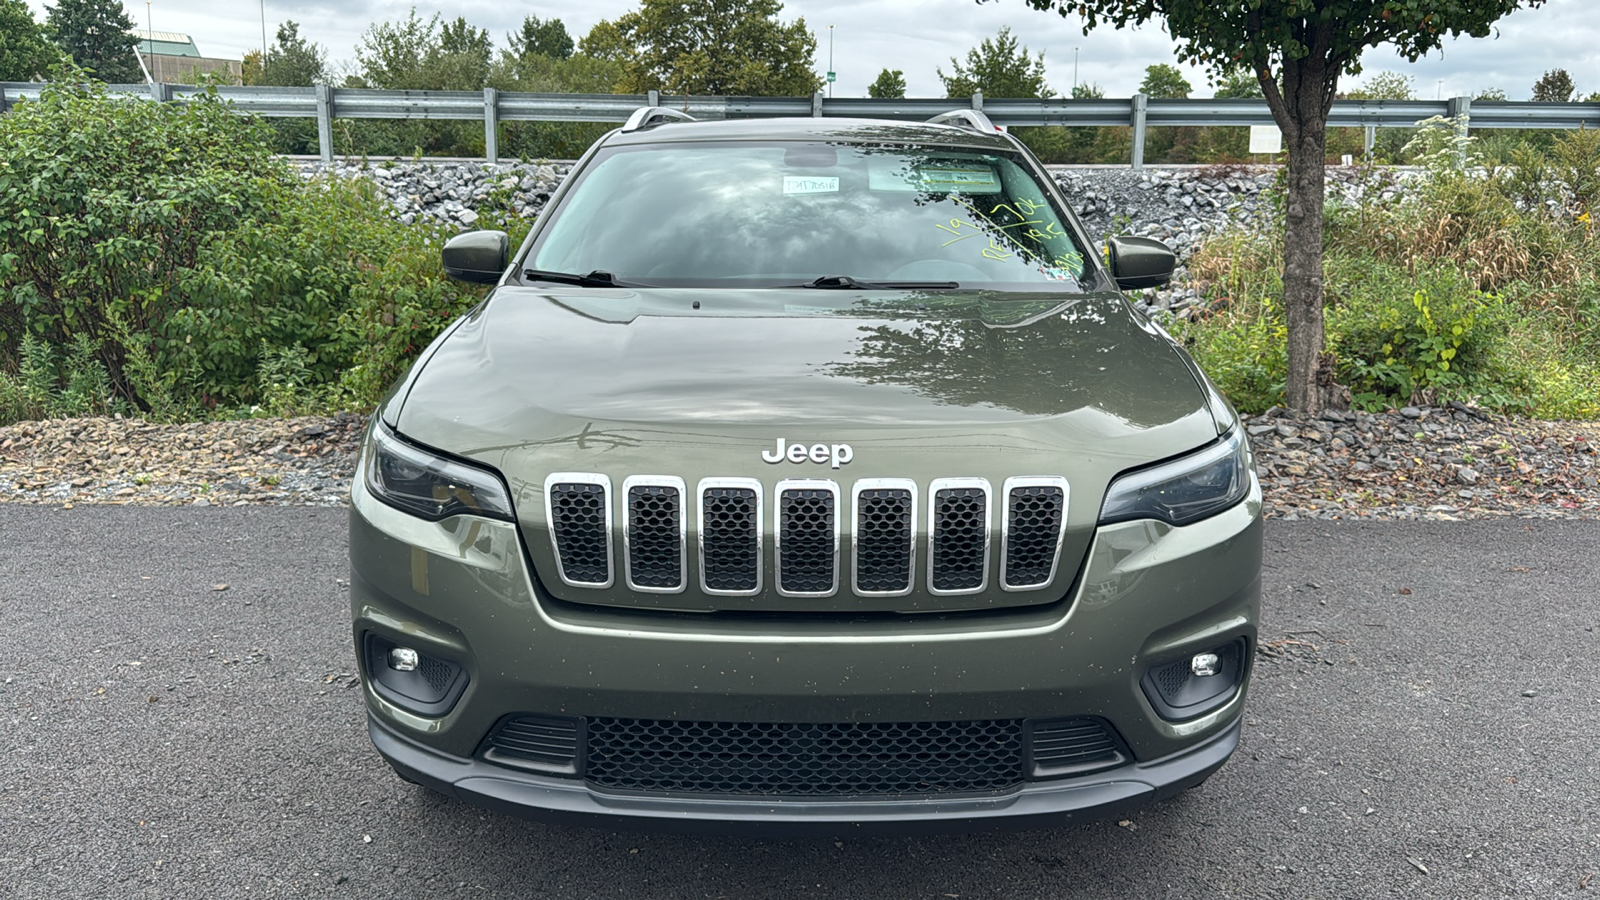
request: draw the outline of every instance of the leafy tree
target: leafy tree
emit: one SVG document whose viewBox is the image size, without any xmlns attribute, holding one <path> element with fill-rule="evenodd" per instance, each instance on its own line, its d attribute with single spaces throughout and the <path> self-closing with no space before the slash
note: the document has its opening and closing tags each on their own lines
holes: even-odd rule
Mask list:
<svg viewBox="0 0 1600 900">
<path fill-rule="evenodd" d="M 275 42 L 269 49 L 259 67 L 259 72 L 254 81 L 247 79 L 245 83 L 278 86 L 310 86 L 328 82 L 328 76 L 325 50 L 318 44 L 307 41 L 299 35 L 297 22 L 287 21 L 278 27 Z"/>
<path fill-rule="evenodd" d="M 509 52 L 516 57 L 535 55 L 563 61 L 573 56 L 575 45 L 562 20 L 555 18 L 541 20 L 537 15 L 527 15 L 519 31 L 508 36 Z"/>
<path fill-rule="evenodd" d="M 0 0 L 0 81 L 14 81 L 27 82 L 43 79 L 52 64 L 59 60 L 61 54 L 48 38 L 43 27 L 36 21 L 24 0 Z"/>
<path fill-rule="evenodd" d="M 1287 403 L 1292 408 L 1312 413 L 1337 400 L 1340 390 L 1333 380 L 1334 359 L 1326 351 L 1323 311 L 1323 217 L 1328 118 L 1341 76 L 1359 72 L 1361 54 L 1369 47 L 1389 44 L 1411 62 L 1440 47 L 1447 36 L 1487 36 L 1498 19 L 1520 8 L 1542 6 L 1545 0 L 1026 0 L 1033 8 L 1083 17 L 1086 30 L 1103 23 L 1121 27 L 1161 17 L 1169 34 L 1178 42 L 1179 60 L 1205 66 L 1219 73 L 1247 64 L 1256 74 L 1284 137 L 1288 156 L 1285 225 L 1284 293 L 1288 351 Z"/>
<path fill-rule="evenodd" d="M 1147 67 L 1145 77 L 1138 90 L 1152 98 L 1161 99 L 1187 99 L 1192 90 L 1192 86 L 1183 76 L 1180 70 L 1170 64 L 1158 63 Z"/>
<path fill-rule="evenodd" d="M 880 99 L 905 98 L 907 87 L 902 70 L 891 70 L 884 67 L 876 79 L 868 88 L 868 97 Z"/>
<path fill-rule="evenodd" d="M 56 44 L 79 66 L 90 71 L 94 77 L 106 83 L 127 84 L 143 82 L 144 78 L 136 53 L 138 41 L 131 32 L 135 25 L 124 9 L 121 0 L 60 0 L 56 6 L 47 8 L 47 26 Z"/>
<path fill-rule="evenodd" d="M 320 45 L 306 40 L 299 34 L 299 24 L 287 20 L 277 28 L 275 41 L 264 56 L 258 51 L 247 52 L 242 67 L 242 80 L 245 85 L 310 86 L 329 82 L 325 51 Z M 317 129 L 314 119 L 274 118 L 267 121 L 267 128 L 272 132 L 274 148 L 280 153 L 301 154 L 317 153 L 319 149 Z"/>
<path fill-rule="evenodd" d="M 1104 142 L 1106 154 L 1121 158 L 1126 157 L 1128 148 L 1131 144 L 1131 130 L 1126 128 L 1069 127 L 1056 129 L 1060 134 L 1060 156 L 1050 162 L 1081 164 L 1098 162 L 1097 144 Z M 1080 82 L 1071 90 L 1071 99 L 1078 100 L 1104 99 L 1104 90 L 1096 83 Z"/>
<path fill-rule="evenodd" d="M 1508 100 L 1508 95 L 1505 90 L 1497 87 L 1489 87 L 1480 89 L 1473 99 L 1476 101 L 1503 102 Z"/>
<path fill-rule="evenodd" d="M 935 69 L 950 98 L 968 97 L 981 91 L 985 97 L 1004 98 L 1049 98 L 1055 95 L 1046 84 L 1043 52 L 1031 56 L 1028 47 L 1019 45 L 1019 39 L 1006 27 L 1002 27 L 995 37 L 982 40 L 979 46 L 968 51 L 964 62 L 951 58 L 952 72 L 947 74 L 941 69 Z"/>
<path fill-rule="evenodd" d="M 1240 126 L 1226 127 L 1212 127 L 1205 129 L 1198 143 L 1197 154 L 1198 158 L 1208 162 L 1231 162 L 1249 159 L 1249 128 Z M 1223 74 L 1213 81 L 1213 97 L 1220 99 L 1263 99 L 1264 94 L 1255 75 L 1247 69 L 1234 69 Z"/>
<path fill-rule="evenodd" d="M 1245 69 L 1235 69 L 1222 75 L 1215 84 L 1214 97 L 1220 99 L 1259 99 L 1265 96 L 1258 79 L 1253 73 Z"/>
<path fill-rule="evenodd" d="M 936 68 L 948 97 L 965 99 L 980 91 L 986 98 L 1050 98 L 1056 96 L 1046 83 L 1043 53 L 1032 54 L 1008 28 L 1003 27 L 994 37 L 983 39 L 977 47 L 968 50 L 964 61 L 952 57 L 950 74 Z M 1020 127 L 1013 130 L 1014 136 L 1024 143 L 1045 163 L 1072 162 L 1073 153 L 1082 151 L 1082 137 L 1075 139 L 1069 129 L 1044 127 Z"/>
<path fill-rule="evenodd" d="M 1348 96 L 1352 99 L 1365 100 L 1417 100 L 1412 76 L 1390 71 L 1382 71 L 1369 76 L 1360 86 L 1350 91 Z"/>
<path fill-rule="evenodd" d="M 570 53 L 564 57 L 538 51 L 526 40 L 513 35 L 491 68 L 489 85 L 507 91 L 558 93 L 610 93 L 623 75 L 624 68 L 621 62 L 580 52 Z M 528 158 L 575 158 L 613 126 L 599 123 L 535 122 L 509 122 L 502 125 L 501 153 Z M 560 26 L 559 20 L 552 19 L 542 24 Z"/>
<path fill-rule="evenodd" d="M 480 90 L 488 84 L 493 47 L 487 31 L 470 25 L 463 17 L 444 23 L 439 13 L 422 20 L 412 8 L 403 22 L 373 24 L 364 34 L 356 49 L 359 74 L 347 85 L 396 90 Z M 343 143 L 345 152 L 355 152 L 358 145 L 366 152 L 403 155 L 417 154 L 480 155 L 483 151 L 483 129 L 476 123 L 424 121 L 377 121 L 339 122 L 336 139 Z"/>
<path fill-rule="evenodd" d="M 624 74 L 616 87 L 620 92 L 639 93 L 652 89 L 691 94 L 789 96 L 810 95 L 824 84 L 810 65 L 817 43 L 802 17 L 786 25 L 777 19 L 783 4 L 777 0 L 642 0 L 640 8 L 610 21 L 599 22 L 579 44 L 585 53 L 624 64 Z"/>
<path fill-rule="evenodd" d="M 463 17 L 441 25 L 441 16 L 437 13 L 427 20 L 419 19 L 413 7 L 403 23 L 375 23 L 364 33 L 356 51 L 360 79 L 367 86 L 380 89 L 403 90 L 473 90 L 485 87 L 492 49 L 487 31 L 470 25 Z"/>
<path fill-rule="evenodd" d="M 1533 102 L 1551 102 L 1562 103 L 1572 101 L 1577 92 L 1574 82 L 1569 73 L 1562 67 L 1547 72 L 1533 85 L 1532 98 Z"/>
</svg>

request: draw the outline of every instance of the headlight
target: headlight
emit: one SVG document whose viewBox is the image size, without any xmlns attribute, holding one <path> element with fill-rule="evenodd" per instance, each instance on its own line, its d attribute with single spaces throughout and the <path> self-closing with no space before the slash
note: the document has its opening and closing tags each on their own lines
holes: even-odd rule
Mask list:
<svg viewBox="0 0 1600 900">
<path fill-rule="evenodd" d="M 1196 453 L 1148 468 L 1128 473 L 1115 479 L 1108 490 L 1101 512 L 1100 524 L 1151 518 L 1179 526 L 1189 524 L 1233 506 L 1248 494 L 1250 486 L 1246 444 L 1241 429 L 1236 427 L 1216 443 Z"/>
<path fill-rule="evenodd" d="M 363 465 L 366 489 L 380 500 L 413 515 L 434 521 L 458 514 L 471 514 L 511 521 L 513 517 L 509 491 L 498 473 L 442 456 L 407 443 L 380 420 L 372 430 Z"/>
</svg>

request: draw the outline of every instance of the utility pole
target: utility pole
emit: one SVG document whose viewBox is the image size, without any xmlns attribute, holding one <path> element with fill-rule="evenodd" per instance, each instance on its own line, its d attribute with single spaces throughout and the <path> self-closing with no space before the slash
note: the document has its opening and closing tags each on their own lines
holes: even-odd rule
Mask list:
<svg viewBox="0 0 1600 900">
<path fill-rule="evenodd" d="M 829 98 L 833 98 L 833 84 L 836 77 L 836 73 L 834 67 L 834 56 L 833 51 L 834 43 L 833 39 L 835 25 L 829 24 L 829 62 L 827 76 Z"/>
<path fill-rule="evenodd" d="M 152 85 L 154 84 L 153 71 L 154 67 L 152 14 L 151 9 L 151 0 L 147 0 L 147 31 L 145 45 L 145 52 L 149 59 L 149 66 L 145 72 L 147 78 Z"/>
<path fill-rule="evenodd" d="M 262 44 L 262 65 L 265 66 L 268 48 L 264 4 L 264 0 L 260 0 Z"/>
<path fill-rule="evenodd" d="M 1074 45 L 1074 66 L 1073 89 L 1072 96 L 1076 99 L 1076 92 L 1078 84 L 1078 63 L 1080 47 Z"/>
</svg>

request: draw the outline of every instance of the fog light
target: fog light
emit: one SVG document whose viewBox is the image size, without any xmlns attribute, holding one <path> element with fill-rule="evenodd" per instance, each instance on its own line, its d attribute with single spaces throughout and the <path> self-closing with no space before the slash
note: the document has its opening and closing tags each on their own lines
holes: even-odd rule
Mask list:
<svg viewBox="0 0 1600 900">
<path fill-rule="evenodd" d="M 395 647 L 388 653 L 388 665 L 394 670 L 406 672 L 414 671 L 418 668 L 419 660 L 418 654 L 414 649 L 403 647 Z"/>
<path fill-rule="evenodd" d="M 1186 720 L 1206 714 L 1228 703 L 1238 692 L 1247 674 L 1248 641 L 1243 637 L 1225 644 L 1156 665 L 1146 670 L 1141 680 L 1142 690 L 1158 715 L 1170 721 Z"/>
</svg>

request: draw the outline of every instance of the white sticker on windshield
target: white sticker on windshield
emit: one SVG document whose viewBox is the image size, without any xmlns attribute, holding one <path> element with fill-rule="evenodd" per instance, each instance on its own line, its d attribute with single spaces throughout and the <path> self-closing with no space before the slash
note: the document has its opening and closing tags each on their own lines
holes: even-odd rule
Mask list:
<svg viewBox="0 0 1600 900">
<path fill-rule="evenodd" d="M 830 193 L 839 191 L 840 179 L 836 177 L 783 176 L 783 193 L 788 194 L 803 194 Z"/>
</svg>

